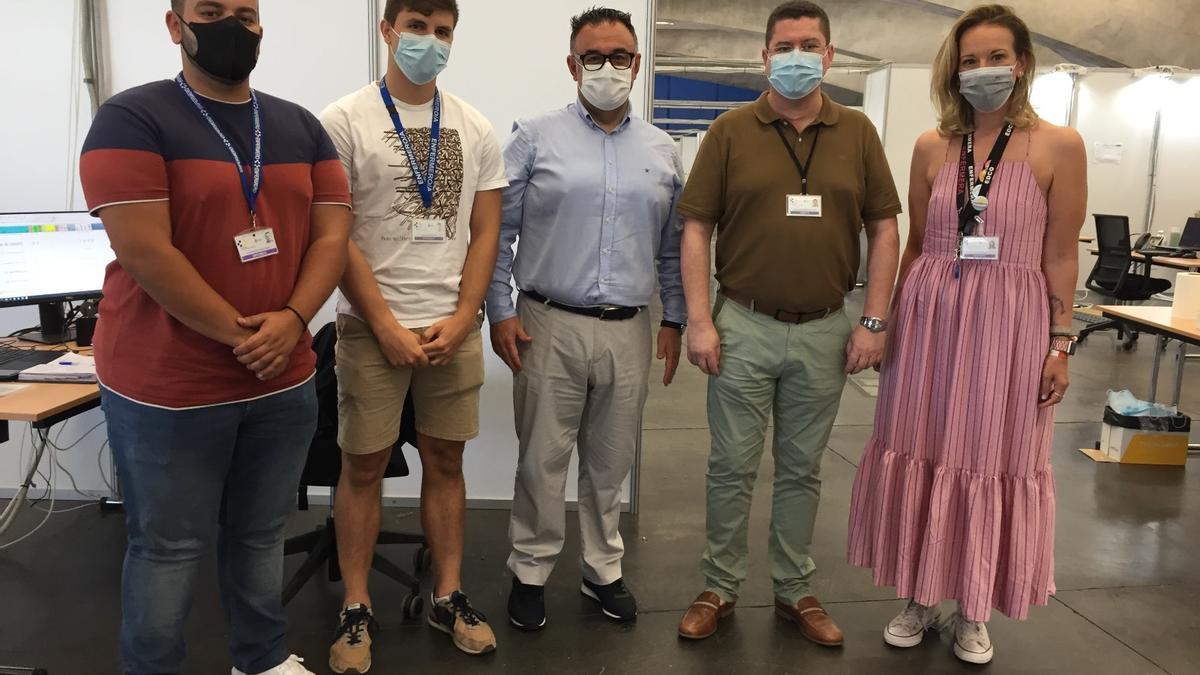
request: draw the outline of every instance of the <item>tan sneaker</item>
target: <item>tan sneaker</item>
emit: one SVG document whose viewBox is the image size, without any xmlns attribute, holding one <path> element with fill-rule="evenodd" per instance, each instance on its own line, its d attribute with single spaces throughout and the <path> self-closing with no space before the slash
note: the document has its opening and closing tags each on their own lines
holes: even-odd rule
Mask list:
<svg viewBox="0 0 1200 675">
<path fill-rule="evenodd" d="M 369 607 L 361 604 L 354 604 L 345 608 L 340 615 L 340 623 L 335 642 L 330 649 L 329 666 L 334 673 L 344 674 L 365 675 L 370 669 L 372 664 L 371 653 L 372 638 L 378 630 L 378 626 Z"/>
<path fill-rule="evenodd" d="M 456 647 L 467 654 L 477 655 L 491 652 L 496 649 L 496 639 L 485 615 L 472 607 L 467 597 L 459 591 L 455 591 L 447 602 L 439 603 L 431 597 L 431 612 L 427 620 L 430 626 L 451 636 Z"/>
</svg>

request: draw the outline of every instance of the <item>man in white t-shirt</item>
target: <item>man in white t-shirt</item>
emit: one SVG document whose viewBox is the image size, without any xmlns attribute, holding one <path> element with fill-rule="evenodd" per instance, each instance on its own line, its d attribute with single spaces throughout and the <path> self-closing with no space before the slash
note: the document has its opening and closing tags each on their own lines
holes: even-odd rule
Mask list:
<svg viewBox="0 0 1200 675">
<path fill-rule="evenodd" d="M 393 57 L 383 82 L 372 83 L 332 104 L 321 116 L 350 177 L 355 216 L 338 314 L 339 444 L 342 450 L 342 470 L 335 502 L 338 556 L 346 590 L 337 640 L 331 649 L 330 666 L 334 672 L 365 672 L 370 666 L 370 642 L 375 629 L 367 581 L 379 529 L 381 480 L 399 434 L 403 404 L 411 387 L 422 470 L 421 519 L 432 552 L 435 580 L 428 624 L 450 635 L 458 649 L 475 655 L 495 650 L 495 638 L 484 615 L 472 607 L 461 588 L 465 494 L 462 461 L 465 442 L 478 434 L 479 392 L 484 376 L 481 336 L 481 308 L 496 259 L 501 209 L 501 189 L 507 185 L 500 148 L 489 120 L 462 100 L 437 88 L 436 78 L 447 63 L 459 12 L 455 0 L 388 0 L 380 29 Z"/>
</svg>

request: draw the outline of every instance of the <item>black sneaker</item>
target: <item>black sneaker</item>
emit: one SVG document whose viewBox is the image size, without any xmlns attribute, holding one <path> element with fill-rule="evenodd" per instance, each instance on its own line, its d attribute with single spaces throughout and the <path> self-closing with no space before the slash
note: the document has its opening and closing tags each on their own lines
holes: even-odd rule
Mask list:
<svg viewBox="0 0 1200 675">
<path fill-rule="evenodd" d="M 610 618 L 619 621 L 631 621 L 636 619 L 637 613 L 636 599 L 624 584 L 623 579 L 619 579 L 609 585 L 597 585 L 583 578 L 581 589 L 582 593 L 600 603 L 603 613 Z"/>
<path fill-rule="evenodd" d="M 511 623 L 518 628 L 529 631 L 539 630 L 546 625 L 546 616 L 544 602 L 544 586 L 524 584 L 514 577 L 512 581 L 512 588 L 508 601 L 508 612 Z"/>
</svg>

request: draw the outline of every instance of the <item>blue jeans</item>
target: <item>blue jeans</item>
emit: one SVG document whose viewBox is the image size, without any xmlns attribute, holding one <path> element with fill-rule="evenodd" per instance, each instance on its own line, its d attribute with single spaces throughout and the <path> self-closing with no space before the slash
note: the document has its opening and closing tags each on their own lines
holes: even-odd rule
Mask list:
<svg viewBox="0 0 1200 675">
<path fill-rule="evenodd" d="M 253 401 L 189 410 L 169 410 L 140 404 L 103 389 L 102 404 L 108 423 L 109 439 L 122 484 L 127 515 L 128 545 L 123 568 L 121 646 L 122 670 L 129 675 L 182 673 L 184 657 L 184 627 L 202 557 L 215 537 L 217 545 L 220 593 L 230 631 L 232 663 L 243 672 L 258 673 L 280 664 L 290 655 L 286 641 L 286 615 L 281 602 L 284 526 L 296 503 L 298 484 L 316 424 L 317 403 L 313 381 L 299 387 Z"/>
</svg>

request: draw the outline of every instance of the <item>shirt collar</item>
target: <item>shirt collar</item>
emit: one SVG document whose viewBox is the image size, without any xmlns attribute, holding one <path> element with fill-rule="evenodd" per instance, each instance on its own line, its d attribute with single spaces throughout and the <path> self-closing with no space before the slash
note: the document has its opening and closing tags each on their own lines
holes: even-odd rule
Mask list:
<svg viewBox="0 0 1200 675">
<path fill-rule="evenodd" d="M 840 108 L 823 90 L 821 94 L 822 104 L 821 109 L 814 123 L 830 126 L 837 124 L 840 118 Z M 768 103 L 768 92 L 764 92 L 753 105 L 757 118 L 765 125 L 771 125 L 783 118 Z"/>
<path fill-rule="evenodd" d="M 577 100 L 568 106 L 573 108 L 577 115 L 589 126 L 599 131 L 605 132 L 594 120 L 590 112 L 581 100 Z M 631 122 L 631 116 L 632 106 L 627 102 L 625 116 L 621 123 L 616 127 L 612 133 L 618 133 L 625 129 Z"/>
</svg>

